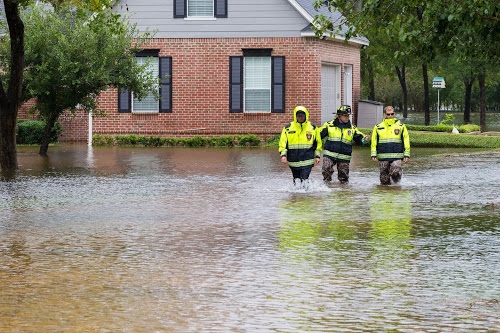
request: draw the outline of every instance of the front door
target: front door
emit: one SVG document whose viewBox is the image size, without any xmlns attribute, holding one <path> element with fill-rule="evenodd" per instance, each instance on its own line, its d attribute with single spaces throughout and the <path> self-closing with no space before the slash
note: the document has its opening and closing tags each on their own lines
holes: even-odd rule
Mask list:
<svg viewBox="0 0 500 333">
<path fill-rule="evenodd" d="M 336 111 L 341 104 L 341 79 L 340 75 L 341 71 L 341 65 L 329 64 L 322 64 L 321 77 L 321 106 L 322 104 L 321 120 L 322 124 L 335 118 Z"/>
</svg>

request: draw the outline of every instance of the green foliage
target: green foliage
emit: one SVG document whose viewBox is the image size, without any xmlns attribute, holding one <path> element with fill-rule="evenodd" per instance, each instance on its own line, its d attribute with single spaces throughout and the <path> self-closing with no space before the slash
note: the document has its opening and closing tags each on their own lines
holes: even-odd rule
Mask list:
<svg viewBox="0 0 500 333">
<path fill-rule="evenodd" d="M 108 11 L 92 12 L 81 10 L 75 12 L 62 10 L 56 12 L 40 8 L 40 6 L 33 6 L 22 15 L 26 28 L 25 44 L 26 54 L 25 93 L 27 98 L 36 97 L 36 108 L 43 119 L 57 118 L 66 109 L 74 111 L 77 106 L 87 110 L 98 111 L 95 97 L 102 91 L 110 87 L 120 86 L 132 90 L 137 97 L 143 97 L 152 91 L 157 91 L 158 78 L 154 78 L 145 71 L 146 65 L 138 65 L 134 57 L 136 49 L 131 49 L 134 40 L 140 40 L 146 35 L 139 35 L 135 27 L 122 18 Z"/>
<path fill-rule="evenodd" d="M 50 3 L 57 11 L 61 10 L 65 8 L 73 8 L 86 9 L 94 11 L 101 11 L 107 8 L 110 8 L 114 0 L 45 0 L 45 2 Z"/>
<path fill-rule="evenodd" d="M 243 136 L 239 138 L 239 145 L 246 146 L 259 146 L 261 143 L 260 139 L 257 136 L 253 135 L 249 135 L 247 136 Z"/>
<path fill-rule="evenodd" d="M 114 143 L 115 139 L 113 137 L 109 136 L 105 136 L 96 134 L 97 135 L 93 135 L 92 140 L 92 144 L 96 146 L 105 146 L 114 145 Z"/>
<path fill-rule="evenodd" d="M 500 149 L 500 136 L 489 136 L 479 135 L 459 134 L 439 133 L 423 132 L 411 132 L 410 135 L 411 146 L 414 147 L 447 148 L 483 148 Z"/>
<path fill-rule="evenodd" d="M 448 125 L 441 123 L 437 125 L 426 126 L 424 125 L 418 125 L 406 124 L 406 126 L 409 130 L 418 131 L 439 132 L 451 132 L 453 129 L 453 125 Z"/>
<path fill-rule="evenodd" d="M 446 124 L 453 125 L 454 123 L 455 117 L 454 115 L 450 113 L 446 113 L 444 118 L 441 122 L 441 124 Z"/>
<path fill-rule="evenodd" d="M 480 131 L 480 126 L 475 124 L 463 124 L 458 127 L 458 131 L 461 133 L 468 133 L 473 132 Z"/>
<path fill-rule="evenodd" d="M 118 136 L 113 136 L 93 135 L 93 145 L 98 146 L 118 145 L 119 146 L 133 146 L 156 147 L 180 146 L 193 147 L 237 147 L 239 146 L 254 147 L 260 146 L 261 143 L 258 137 L 254 135 L 240 136 L 227 136 L 211 138 L 205 138 L 198 136 L 191 138 L 171 138 L 147 137 L 134 135 Z"/>
<path fill-rule="evenodd" d="M 268 147 L 278 147 L 280 138 L 280 134 L 273 136 L 269 138 L 265 141 L 265 146 Z M 367 133 L 369 132 L 364 132 Z M 370 130 L 371 132 L 371 129 Z"/>
<path fill-rule="evenodd" d="M 446 132 L 451 133 L 453 129 L 454 125 L 448 125 L 443 123 L 436 125 L 429 126 L 421 125 L 416 125 L 408 124 L 406 125 L 409 130 L 416 131 L 439 132 Z M 455 128 L 461 133 L 468 133 L 478 131 L 480 131 L 480 126 L 475 124 L 463 124 Z"/>
<path fill-rule="evenodd" d="M 33 145 L 40 144 L 41 142 L 46 124 L 44 121 L 30 120 L 18 123 L 17 128 L 17 138 L 16 140 L 18 144 L 26 144 Z M 62 131 L 60 124 L 56 123 L 51 132 L 50 137 L 50 142 L 57 142 L 58 138 Z"/>
</svg>

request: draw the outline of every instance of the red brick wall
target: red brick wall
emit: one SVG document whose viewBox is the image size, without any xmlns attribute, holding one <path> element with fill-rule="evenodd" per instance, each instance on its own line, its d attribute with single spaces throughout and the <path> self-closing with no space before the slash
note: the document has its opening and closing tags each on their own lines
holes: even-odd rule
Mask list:
<svg viewBox="0 0 500 333">
<path fill-rule="evenodd" d="M 343 65 L 348 64 L 353 66 L 353 100 L 355 109 L 360 95 L 359 47 L 331 41 L 310 38 L 254 38 L 232 39 L 223 38 L 205 39 L 152 39 L 147 48 L 160 49 L 160 56 L 172 56 L 172 113 L 145 114 L 117 113 L 117 89 L 111 89 L 102 93 L 99 99 L 100 108 L 106 112 L 106 117 L 95 117 L 93 123 L 93 134 L 122 135 L 130 134 L 167 137 L 216 136 L 244 134 L 255 134 L 264 138 L 280 133 L 283 126 L 292 120 L 292 111 L 296 105 L 304 105 L 309 111 L 313 122 L 320 126 L 321 114 L 321 62 L 327 62 Z M 272 56 L 285 56 L 286 113 L 274 113 L 249 114 L 245 113 L 229 113 L 229 56 L 242 56 L 242 48 L 273 48 Z M 88 115 L 81 114 L 65 116 L 60 119 L 64 130 L 61 140 L 87 140 Z"/>
</svg>

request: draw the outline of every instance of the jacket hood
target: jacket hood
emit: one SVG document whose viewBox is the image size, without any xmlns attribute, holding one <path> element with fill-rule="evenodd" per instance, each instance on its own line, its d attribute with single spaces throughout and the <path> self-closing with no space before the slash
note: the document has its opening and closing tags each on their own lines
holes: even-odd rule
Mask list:
<svg viewBox="0 0 500 333">
<path fill-rule="evenodd" d="M 309 120 L 309 113 L 307 109 L 303 106 L 296 106 L 293 112 L 293 121 L 296 122 L 297 122 L 297 112 L 299 111 L 303 111 L 305 113 L 306 117 L 305 122 L 308 122 Z"/>
</svg>

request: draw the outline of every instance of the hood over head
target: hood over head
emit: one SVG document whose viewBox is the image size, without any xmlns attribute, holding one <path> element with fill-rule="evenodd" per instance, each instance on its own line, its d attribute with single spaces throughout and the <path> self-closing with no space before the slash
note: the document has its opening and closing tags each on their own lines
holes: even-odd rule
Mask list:
<svg viewBox="0 0 500 333">
<path fill-rule="evenodd" d="M 294 122 L 297 122 L 297 114 L 298 112 L 302 112 L 304 113 L 306 117 L 305 122 L 309 121 L 309 113 L 307 109 L 303 106 L 296 106 L 293 112 L 294 112 Z"/>
</svg>

